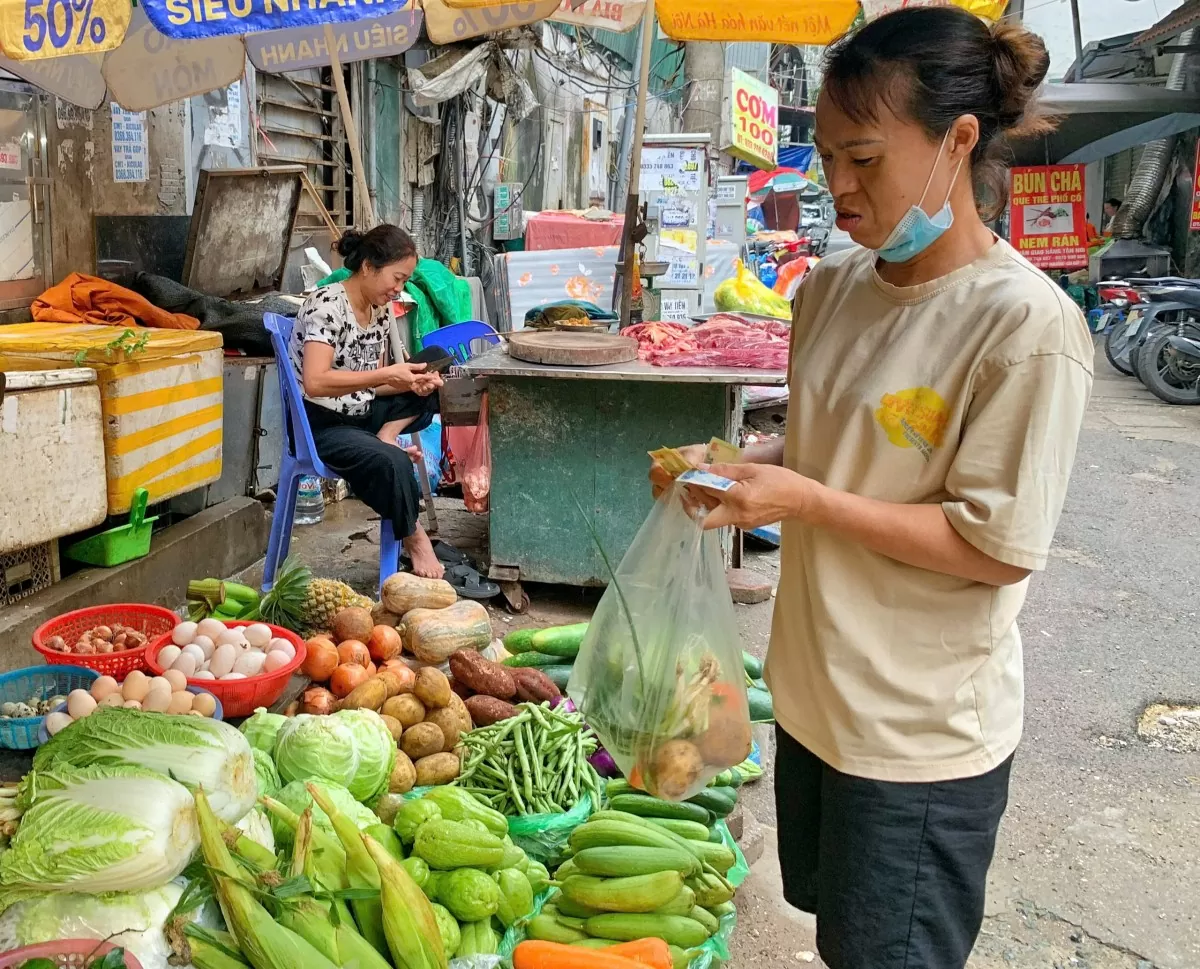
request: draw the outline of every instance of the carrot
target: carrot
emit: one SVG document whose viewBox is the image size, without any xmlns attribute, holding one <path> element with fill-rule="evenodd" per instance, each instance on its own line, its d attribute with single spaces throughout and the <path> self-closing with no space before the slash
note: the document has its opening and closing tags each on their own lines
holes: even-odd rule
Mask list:
<svg viewBox="0 0 1200 969">
<path fill-rule="evenodd" d="M 513 969 L 645 969 L 645 964 L 623 956 L 611 954 L 611 949 L 593 950 L 550 942 L 527 940 L 518 944 L 513 952 Z"/>
<path fill-rule="evenodd" d="M 633 960 L 652 969 L 673 969 L 673 959 L 668 945 L 664 940 L 655 937 L 622 943 L 603 950 L 608 953 Z"/>
</svg>

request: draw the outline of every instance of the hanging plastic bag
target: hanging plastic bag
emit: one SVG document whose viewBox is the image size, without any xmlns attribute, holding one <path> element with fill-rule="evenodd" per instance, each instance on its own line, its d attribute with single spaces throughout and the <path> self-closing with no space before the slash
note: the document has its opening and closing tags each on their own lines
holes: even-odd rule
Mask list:
<svg viewBox="0 0 1200 969">
<path fill-rule="evenodd" d="M 658 501 L 616 571 L 595 612 L 574 665 L 567 692 L 631 784 L 660 798 L 677 801 L 695 795 L 719 772 L 742 763 L 751 752 L 752 740 L 741 647 L 716 531 L 707 532 L 684 510 L 683 487 L 677 483 Z"/>
<path fill-rule="evenodd" d="M 488 420 L 488 398 L 485 392 L 482 398 L 479 421 L 469 451 L 461 464 L 462 474 L 461 479 L 464 501 L 467 511 L 479 514 L 488 512 L 491 480 L 490 438 Z"/>
<path fill-rule="evenodd" d="M 773 288 L 775 293 L 789 300 L 793 299 L 800 285 L 807 274 L 811 265 L 819 261 L 816 257 L 799 256 L 780 267 Z"/>
<path fill-rule="evenodd" d="M 792 318 L 792 308 L 787 300 L 764 285 L 745 267 L 740 259 L 735 264 L 736 272 L 735 276 L 722 282 L 716 287 L 713 297 L 717 309 L 726 312 L 741 312 L 787 320 Z"/>
</svg>

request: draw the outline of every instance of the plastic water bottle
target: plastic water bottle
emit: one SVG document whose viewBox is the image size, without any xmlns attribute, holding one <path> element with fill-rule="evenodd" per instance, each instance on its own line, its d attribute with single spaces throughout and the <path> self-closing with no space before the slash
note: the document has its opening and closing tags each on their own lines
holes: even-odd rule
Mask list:
<svg viewBox="0 0 1200 969">
<path fill-rule="evenodd" d="M 322 482 L 320 478 L 315 476 L 306 476 L 301 479 L 299 484 L 293 521 L 295 525 L 308 525 L 318 523 L 322 521 L 325 508 L 325 502 L 322 489 Z"/>
</svg>

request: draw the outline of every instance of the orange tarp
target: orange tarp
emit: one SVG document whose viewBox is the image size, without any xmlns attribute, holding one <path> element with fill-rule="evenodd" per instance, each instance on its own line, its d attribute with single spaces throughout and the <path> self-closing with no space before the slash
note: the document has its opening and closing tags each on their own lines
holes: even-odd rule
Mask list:
<svg viewBox="0 0 1200 969">
<path fill-rule="evenodd" d="M 197 330 L 200 326 L 199 320 L 185 314 L 171 313 L 155 306 L 137 293 L 103 279 L 73 272 L 61 282 L 45 291 L 32 303 L 31 310 L 34 321 L 73 324 L 99 324 L 130 327 L 141 326 L 164 329 Z"/>
</svg>

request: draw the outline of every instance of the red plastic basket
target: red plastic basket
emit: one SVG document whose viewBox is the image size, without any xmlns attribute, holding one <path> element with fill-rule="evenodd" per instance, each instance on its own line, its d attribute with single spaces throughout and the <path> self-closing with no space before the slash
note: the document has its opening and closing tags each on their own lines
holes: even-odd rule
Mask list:
<svg viewBox="0 0 1200 969">
<path fill-rule="evenodd" d="M 188 684 L 211 692 L 220 700 L 226 719 L 251 715 L 257 707 L 269 707 L 283 692 L 291 676 L 302 664 L 306 656 L 305 643 L 298 635 L 281 627 L 268 624 L 274 637 L 286 639 L 295 647 L 295 655 L 291 662 L 276 670 L 253 677 L 231 680 L 188 679 Z M 172 641 L 169 632 L 150 642 L 146 652 L 147 666 L 156 674 L 161 675 L 165 670 L 157 661 L 158 653 Z M 231 620 L 222 622 L 229 628 L 245 627 L 254 624 L 249 621 Z"/>
<path fill-rule="evenodd" d="M 29 960 L 37 958 L 49 959 L 63 969 L 84 969 L 93 962 L 100 959 L 116 946 L 109 942 L 90 939 L 77 939 L 42 943 L 0 953 L 0 969 L 17 969 Z M 124 956 L 125 966 L 129 969 L 142 969 L 141 964 L 133 954 L 126 949 Z"/>
<path fill-rule="evenodd" d="M 131 671 L 146 668 L 146 646 L 105 654 L 86 655 L 60 652 L 46 647 L 45 642 L 53 636 L 60 636 L 73 643 L 82 633 L 99 625 L 123 624 L 145 634 L 147 638 L 147 646 L 158 637 L 170 632 L 179 621 L 179 617 L 171 610 L 155 605 L 122 603 L 95 606 L 70 612 L 50 620 L 38 628 L 33 635 L 33 645 L 49 664 L 62 664 L 83 666 L 120 680 Z"/>
</svg>

